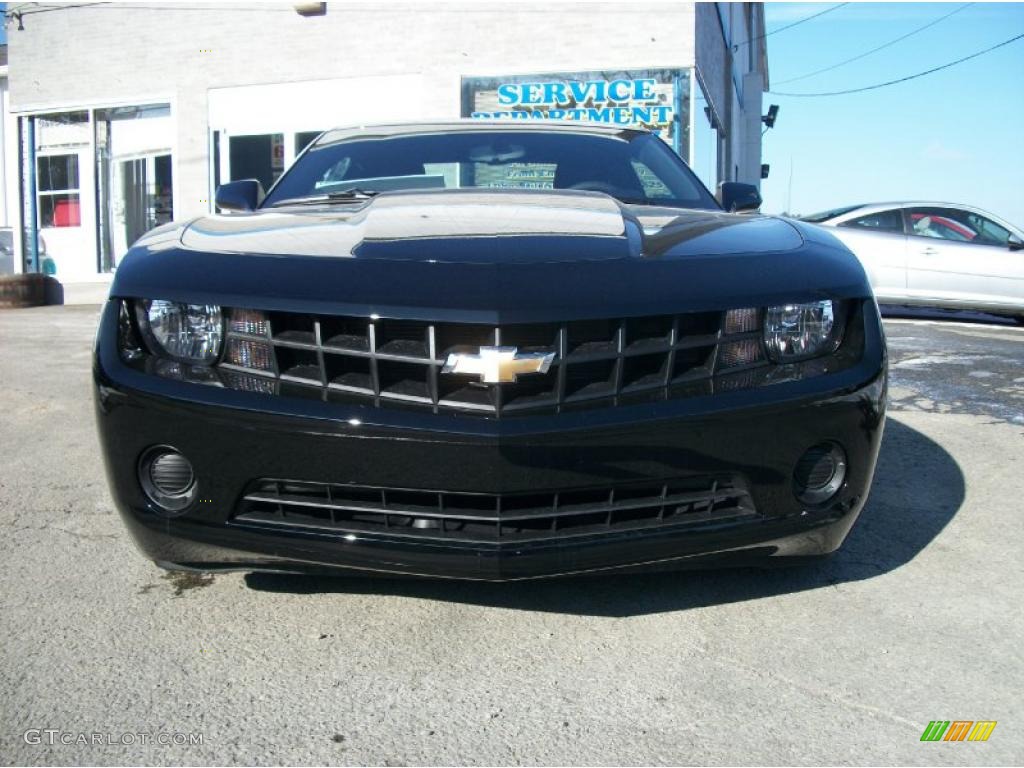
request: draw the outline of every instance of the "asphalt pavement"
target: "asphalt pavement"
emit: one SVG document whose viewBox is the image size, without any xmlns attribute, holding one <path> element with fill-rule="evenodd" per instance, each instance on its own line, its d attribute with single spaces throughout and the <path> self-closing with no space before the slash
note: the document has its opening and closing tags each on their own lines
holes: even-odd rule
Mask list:
<svg viewBox="0 0 1024 768">
<path fill-rule="evenodd" d="M 96 307 L 56 307 L 0 312 L 0 760 L 4 764 L 703 764 L 1019 764 L 1024 757 L 1024 566 L 1024 327 L 920 318 L 886 321 L 891 361 L 891 403 L 880 461 L 869 503 L 843 549 L 830 560 L 809 567 L 609 577 L 503 585 L 246 575 L 188 576 L 166 574 L 137 554 L 109 500 L 94 431 L 89 376 Z M 997 720 L 988 742 L 920 742 L 931 720 Z"/>
</svg>

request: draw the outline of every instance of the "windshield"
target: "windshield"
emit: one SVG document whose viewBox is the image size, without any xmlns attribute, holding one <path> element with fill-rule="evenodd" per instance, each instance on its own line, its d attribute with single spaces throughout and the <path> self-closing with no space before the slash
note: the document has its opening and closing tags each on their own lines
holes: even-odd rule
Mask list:
<svg viewBox="0 0 1024 768">
<path fill-rule="evenodd" d="M 601 191 L 628 203 L 718 210 L 718 205 L 694 175 L 663 141 L 651 134 L 633 133 L 604 136 L 584 133 L 480 130 L 377 138 L 352 138 L 331 142 L 329 134 L 300 157 L 269 194 L 262 207 L 284 204 L 295 199 L 332 196 L 358 202 L 374 192 L 411 189 L 563 189 Z M 354 188 L 361 194 L 345 197 L 338 195 Z"/>
</svg>

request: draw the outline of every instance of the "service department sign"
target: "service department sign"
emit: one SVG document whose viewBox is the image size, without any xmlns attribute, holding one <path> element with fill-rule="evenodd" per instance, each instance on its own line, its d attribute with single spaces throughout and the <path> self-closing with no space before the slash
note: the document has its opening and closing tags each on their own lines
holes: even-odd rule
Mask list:
<svg viewBox="0 0 1024 768">
<path fill-rule="evenodd" d="M 563 74 L 520 75 L 504 77 L 463 77 L 462 82 L 462 115 L 471 118 L 525 120 L 533 119 L 580 120 L 638 126 L 658 132 L 685 160 L 688 154 L 690 74 L 689 69 L 654 69 L 608 72 L 590 72 Z"/>
</svg>

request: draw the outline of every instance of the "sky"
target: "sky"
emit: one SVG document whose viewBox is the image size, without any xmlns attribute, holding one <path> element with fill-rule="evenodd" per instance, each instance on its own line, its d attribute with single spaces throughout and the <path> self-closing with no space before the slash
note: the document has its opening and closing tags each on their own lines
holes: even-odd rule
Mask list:
<svg viewBox="0 0 1024 768">
<path fill-rule="evenodd" d="M 965 203 L 984 209 L 1024 228 L 1024 43 L 1023 39 L 952 68 L 907 82 L 863 93 L 816 98 L 764 94 L 764 111 L 772 103 L 780 106 L 776 124 L 763 137 L 763 161 L 771 165 L 770 177 L 761 184 L 765 213 L 807 214 L 848 204 L 910 199 Z M 911 75 L 959 59 L 1024 32 L 1024 3 L 975 3 L 922 32 L 870 56 L 809 78 L 782 83 L 866 52 L 943 16 L 965 3 L 851 3 L 791 29 L 772 34 L 774 30 L 835 5 L 831 3 L 767 3 L 765 8 L 770 86 L 773 91 L 789 93 L 825 92 L 857 88 Z"/>
</svg>

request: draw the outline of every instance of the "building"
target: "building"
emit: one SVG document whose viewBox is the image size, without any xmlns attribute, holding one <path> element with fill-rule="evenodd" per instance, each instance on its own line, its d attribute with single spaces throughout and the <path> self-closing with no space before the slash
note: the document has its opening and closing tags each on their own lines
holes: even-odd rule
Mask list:
<svg viewBox="0 0 1024 768">
<path fill-rule="evenodd" d="M 211 212 L 214 189 L 222 181 L 254 177 L 269 185 L 317 133 L 332 126 L 493 114 L 505 119 L 531 119 L 531 115 L 640 123 L 658 130 L 712 189 L 722 180 L 760 181 L 762 94 L 768 85 L 763 12 L 757 3 L 692 3 L 494 4 L 488 3 L 384 4 L 326 3 L 174 6 L 157 1 L 134 7 L 123 3 L 17 4 L 7 27 L 10 53 L 9 121 L 4 124 L 9 160 L 21 173 L 9 175 L 7 208 L 14 225 L 15 271 L 46 271 L 66 283 L 107 279 L 133 240 L 154 225 Z"/>
<path fill-rule="evenodd" d="M 13 224 L 9 201 L 18 199 L 18 191 L 16 123 L 9 110 L 8 65 L 8 53 L 6 45 L 0 45 L 0 275 L 11 274 L 15 268 L 14 240 L 12 228 Z"/>
</svg>

